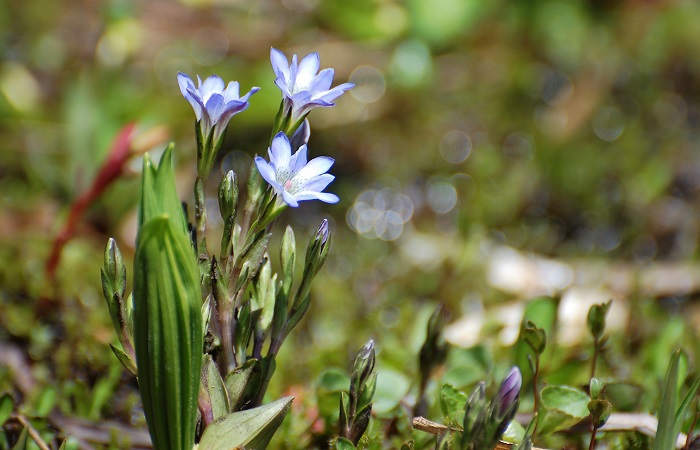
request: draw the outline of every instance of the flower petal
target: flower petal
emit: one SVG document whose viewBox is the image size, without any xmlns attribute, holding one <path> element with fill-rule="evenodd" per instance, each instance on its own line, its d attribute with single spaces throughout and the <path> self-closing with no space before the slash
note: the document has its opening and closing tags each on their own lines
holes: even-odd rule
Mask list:
<svg viewBox="0 0 700 450">
<path fill-rule="evenodd" d="M 227 103 L 233 100 L 240 100 L 240 87 L 238 81 L 231 81 L 228 85 L 224 92 L 223 91 L 224 102 Z"/>
<path fill-rule="evenodd" d="M 326 203 L 334 204 L 339 202 L 339 197 L 334 194 L 321 192 L 304 191 L 297 193 L 294 197 L 297 201 L 314 200 L 318 200 L 322 201 Z"/>
<path fill-rule="evenodd" d="M 198 122 L 201 118 L 202 112 L 202 107 L 197 100 L 199 96 L 193 82 L 189 76 L 183 73 L 178 73 L 177 77 L 178 83 L 181 93 L 186 100 L 190 103 L 195 113 Z"/>
<path fill-rule="evenodd" d="M 221 94 L 224 90 L 225 86 L 224 82 L 220 77 L 216 75 L 212 75 L 204 81 L 199 89 L 200 94 L 204 102 L 207 103 L 212 95 L 216 93 Z"/>
<path fill-rule="evenodd" d="M 335 176 L 328 174 L 323 174 L 306 181 L 303 186 L 300 192 L 312 191 L 316 192 L 320 192 L 324 190 L 335 178 Z"/>
<path fill-rule="evenodd" d="M 307 145 L 302 145 L 292 157 L 290 161 L 290 173 L 295 174 L 301 170 L 307 163 Z"/>
<path fill-rule="evenodd" d="M 259 156 L 255 156 L 255 161 L 257 168 L 260 174 L 263 178 L 269 184 L 277 191 L 281 190 L 282 186 L 277 182 L 275 176 L 275 172 L 272 166 L 263 158 Z"/>
<path fill-rule="evenodd" d="M 334 76 L 334 69 L 328 68 L 321 71 L 315 78 L 310 89 L 314 92 L 322 92 L 330 89 L 331 87 Z"/>
<path fill-rule="evenodd" d="M 321 92 L 314 93 L 312 100 L 322 100 L 328 102 L 332 102 L 336 98 L 343 94 L 346 91 L 354 87 L 354 83 L 344 83 L 329 90 Z"/>
<path fill-rule="evenodd" d="M 317 157 L 308 162 L 296 175 L 302 179 L 309 180 L 322 174 L 327 172 L 334 163 L 334 159 L 329 157 L 321 156 L 322 157 Z"/>
<path fill-rule="evenodd" d="M 213 127 L 215 125 L 219 122 L 222 113 L 224 110 L 224 100 L 222 95 L 218 93 L 213 93 L 206 102 L 205 107 L 211 121 Z"/>
<path fill-rule="evenodd" d="M 282 78 L 285 82 L 289 80 L 289 63 L 285 55 L 279 50 L 271 47 L 270 57 L 273 70 L 278 78 Z"/>
<path fill-rule="evenodd" d="M 320 58 L 318 53 L 314 52 L 305 56 L 299 64 L 298 72 L 296 75 L 294 91 L 309 90 L 318 72 L 320 65 Z"/>
<path fill-rule="evenodd" d="M 249 98 L 254 94 L 261 90 L 261 88 L 259 87 L 252 87 L 249 91 L 249 92 L 244 95 L 244 96 L 240 98 L 240 101 L 249 101 Z"/>
<path fill-rule="evenodd" d="M 292 95 L 289 89 L 285 80 L 281 78 L 277 78 L 276 80 L 275 78 L 275 83 L 277 86 L 282 92 L 284 97 L 286 98 L 290 98 L 293 96 Z"/>
<path fill-rule="evenodd" d="M 289 141 L 287 137 L 283 132 L 279 132 L 273 139 L 269 151 L 270 160 L 274 165 L 276 170 L 284 169 L 285 170 L 289 169 L 291 157 L 291 149 Z"/>
<path fill-rule="evenodd" d="M 298 203 L 295 196 L 294 196 L 285 190 L 282 193 L 283 200 L 290 206 L 293 207 L 297 207 Z"/>
</svg>

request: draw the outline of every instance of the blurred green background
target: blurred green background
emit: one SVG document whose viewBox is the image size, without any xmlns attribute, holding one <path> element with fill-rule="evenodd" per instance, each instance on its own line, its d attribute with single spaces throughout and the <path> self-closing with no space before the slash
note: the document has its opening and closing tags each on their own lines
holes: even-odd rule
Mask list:
<svg viewBox="0 0 700 450">
<path fill-rule="evenodd" d="M 351 80 L 357 87 L 337 100 L 337 107 L 312 111 L 310 154 L 335 157 L 331 190 L 342 198 L 337 206 L 311 202 L 286 212 L 277 224 L 293 223 L 300 243 L 312 235 L 322 219 L 329 218 L 334 238 L 330 259 L 315 284 L 310 311 L 282 353 L 272 393 L 295 392 L 301 409 L 322 371 L 330 366 L 346 370 L 355 352 L 370 338 L 376 339 L 379 357 L 381 411 L 390 411 L 415 382 L 417 354 L 428 315 L 440 301 L 452 312 L 449 340 L 463 346 L 486 345 L 499 359 L 496 372 L 512 362 L 506 348 L 516 339 L 525 299 L 549 294 L 559 301 L 558 320 L 569 330 L 582 329 L 589 304 L 615 298 L 613 313 L 620 338 L 612 344 L 608 374 L 651 384 L 644 373 L 662 376 L 672 347 L 684 343 L 694 362 L 700 268 L 697 264 L 700 196 L 700 3 L 694 1 L 504 0 L 283 0 L 79 1 L 4 0 L 0 5 L 0 342 L 0 390 L 11 390 L 29 405 L 53 388 L 58 409 L 70 416 L 141 424 L 134 381 L 121 374 L 107 344 L 115 341 L 98 281 L 105 240 L 113 235 L 130 260 L 134 237 L 139 161 L 132 161 L 133 174 L 117 181 L 85 214 L 76 237 L 65 247 L 55 281 L 48 278 L 43 269 L 52 241 L 64 223 L 72 202 L 89 187 L 117 131 L 128 122 L 137 121 L 142 134 L 156 128 L 176 144 L 182 199 L 192 205 L 191 183 L 195 176 L 193 113 L 176 86 L 177 71 L 240 81 L 242 92 L 260 85 L 249 109 L 233 118 L 215 176 L 234 168 L 244 180 L 254 155 L 265 153 L 280 98 L 268 58 L 271 45 L 290 55 L 319 51 L 322 67 L 336 68 L 335 84 Z M 468 385 L 494 368 L 494 362 L 470 362 L 458 386 Z M 560 338 L 571 349 L 561 358 L 582 359 L 581 332 Z M 291 425 L 291 434 L 307 435 L 314 414 L 312 406 Z M 572 384 L 586 380 L 586 372 L 562 371 L 550 370 Z M 96 402 L 94 392 L 101 381 L 108 396 Z M 31 373 L 32 387 L 17 388 L 26 374 Z M 22 356 L 23 366 L 8 362 L 9 353 Z M 647 352 L 649 336 L 661 336 Z"/>
</svg>

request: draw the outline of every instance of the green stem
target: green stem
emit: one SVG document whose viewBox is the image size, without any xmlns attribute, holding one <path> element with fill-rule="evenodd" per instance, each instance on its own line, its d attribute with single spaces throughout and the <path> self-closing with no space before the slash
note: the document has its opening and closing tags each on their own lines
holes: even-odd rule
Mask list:
<svg viewBox="0 0 700 450">
<path fill-rule="evenodd" d="M 538 353 L 535 358 L 535 372 L 533 376 L 533 383 L 534 405 L 534 410 L 535 414 L 537 414 L 539 403 L 538 381 L 540 369 L 540 356 Z M 538 420 L 534 426 L 532 434 L 534 436 L 536 433 L 538 424 Z"/>
<path fill-rule="evenodd" d="M 195 206 L 195 222 L 196 230 L 199 242 L 198 243 L 198 251 L 199 255 L 208 255 L 208 252 L 206 242 L 206 218 L 205 195 L 205 182 L 198 176 L 195 182 L 194 190 Z"/>
<path fill-rule="evenodd" d="M 591 375 L 590 379 L 595 378 L 595 377 L 597 362 L 600 352 L 599 339 L 596 337 L 594 337 L 594 354 L 592 360 Z"/>
</svg>

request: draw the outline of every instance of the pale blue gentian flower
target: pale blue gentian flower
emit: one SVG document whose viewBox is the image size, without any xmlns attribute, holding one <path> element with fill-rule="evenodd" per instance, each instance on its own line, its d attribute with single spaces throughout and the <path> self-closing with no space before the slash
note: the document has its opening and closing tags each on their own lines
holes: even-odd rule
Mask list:
<svg viewBox="0 0 700 450">
<path fill-rule="evenodd" d="M 293 207 L 297 207 L 299 201 L 310 200 L 320 200 L 327 203 L 337 203 L 340 199 L 334 194 L 322 192 L 334 179 L 333 175 L 326 173 L 334 162 L 333 158 L 323 156 L 315 158 L 307 162 L 307 145 L 301 145 L 293 155 L 289 139 L 283 132 L 279 132 L 273 139 L 268 152 L 270 160 L 269 164 L 263 157 L 256 156 L 255 162 L 260 175 L 272 186 L 276 194 L 282 197 L 286 204 Z"/>
<path fill-rule="evenodd" d="M 195 113 L 198 122 L 201 122 L 201 128 L 203 136 L 208 136 L 212 130 L 214 131 L 213 140 L 217 141 L 226 128 L 232 116 L 246 109 L 249 105 L 248 100 L 250 96 L 260 90 L 259 86 L 253 88 L 241 98 L 239 83 L 235 81 L 230 82 L 226 88 L 223 80 L 215 75 L 208 77 L 204 82 L 197 76 L 198 85 L 196 88 L 190 76 L 179 72 L 177 76 L 179 86 L 182 94 L 191 105 Z"/>
<path fill-rule="evenodd" d="M 296 53 L 292 58 L 291 65 L 283 53 L 272 47 L 270 56 L 273 69 L 277 77 L 275 83 L 283 93 L 284 111 L 285 116 L 291 112 L 290 124 L 295 124 L 307 114 L 312 109 L 319 106 L 325 107 L 334 106 L 333 100 L 341 95 L 346 91 L 354 87 L 354 83 L 345 83 L 331 89 L 335 69 L 330 68 L 319 71 L 320 65 L 320 58 L 317 52 L 306 55 L 298 64 Z"/>
<path fill-rule="evenodd" d="M 190 77 L 183 73 L 178 73 L 177 79 L 182 94 L 191 105 L 196 115 L 197 145 L 198 149 L 197 158 L 198 175 L 200 179 L 206 180 L 215 160 L 217 153 L 223 142 L 224 134 L 230 120 L 234 115 L 246 109 L 249 105 L 248 101 L 249 97 L 261 88 L 253 87 L 248 93 L 241 97 L 238 82 L 230 82 L 226 88 L 224 82 L 220 77 L 213 75 L 207 78 L 204 82 L 197 76 L 198 86 L 196 87 Z"/>
</svg>

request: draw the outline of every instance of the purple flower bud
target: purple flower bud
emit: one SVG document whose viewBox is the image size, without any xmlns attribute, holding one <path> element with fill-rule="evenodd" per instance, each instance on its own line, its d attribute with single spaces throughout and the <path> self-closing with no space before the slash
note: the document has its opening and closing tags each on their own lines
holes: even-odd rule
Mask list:
<svg viewBox="0 0 700 450">
<path fill-rule="evenodd" d="M 517 400 L 518 400 L 520 391 L 522 386 L 522 376 L 519 369 L 516 365 L 510 371 L 503 381 L 500 387 L 497 395 L 494 401 L 496 405 L 498 405 L 499 416 L 503 417 Z"/>
<path fill-rule="evenodd" d="M 316 236 L 316 240 L 321 240 L 321 244 L 325 244 L 327 242 L 329 235 L 329 227 L 327 218 L 323 220 L 317 231 Z M 373 341 L 370 342 L 366 347 L 372 348 L 373 344 Z"/>
</svg>

